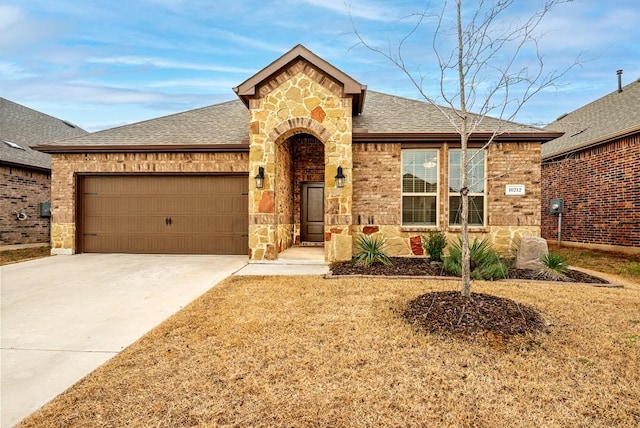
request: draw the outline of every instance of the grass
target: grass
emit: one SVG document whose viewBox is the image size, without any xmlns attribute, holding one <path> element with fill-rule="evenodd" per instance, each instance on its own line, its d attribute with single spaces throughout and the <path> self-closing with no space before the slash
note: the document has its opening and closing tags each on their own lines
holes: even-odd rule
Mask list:
<svg viewBox="0 0 640 428">
<path fill-rule="evenodd" d="M 640 255 L 631 255 L 593 250 L 580 248 L 566 247 L 557 248 L 557 245 L 550 244 L 549 249 L 554 253 L 563 257 L 569 265 L 581 267 L 596 271 L 620 276 L 629 280 L 640 283 Z"/>
<path fill-rule="evenodd" d="M 51 248 L 48 246 L 43 246 L 39 247 L 35 247 L 13 250 L 6 250 L 0 252 L 0 265 L 6 265 L 34 259 L 46 257 L 50 256 Z"/>
<path fill-rule="evenodd" d="M 401 319 L 400 314 L 410 300 L 427 292 L 456 288 L 455 281 L 368 279 L 325 279 L 309 277 L 230 277 L 25 420 L 21 427 L 110 426 L 147 427 L 201 426 L 408 427 L 431 426 L 520 427 L 542 426 L 547 427 L 628 427 L 640 425 L 640 284 L 618 289 L 541 283 L 475 282 L 473 291 L 508 298 L 537 307 L 550 325 L 550 333 L 505 340 L 491 337 L 464 339 L 422 333 Z"/>
</svg>

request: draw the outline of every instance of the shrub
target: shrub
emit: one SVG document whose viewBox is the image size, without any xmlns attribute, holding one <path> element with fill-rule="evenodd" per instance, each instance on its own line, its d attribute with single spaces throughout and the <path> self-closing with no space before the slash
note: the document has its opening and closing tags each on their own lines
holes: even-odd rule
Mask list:
<svg viewBox="0 0 640 428">
<path fill-rule="evenodd" d="M 544 266 L 542 273 L 542 277 L 548 277 L 552 279 L 565 279 L 565 274 L 569 269 L 565 259 L 561 255 L 553 253 L 549 253 L 544 255 L 539 259 Z"/>
<path fill-rule="evenodd" d="M 491 248 L 487 239 L 479 240 L 476 237 L 470 247 L 470 274 L 471 278 L 481 280 L 493 280 L 507 277 L 507 269 L 501 260 L 497 252 Z M 445 258 L 444 263 L 445 270 L 458 276 L 462 276 L 462 239 L 458 236 L 458 241 L 452 244 L 449 249 L 449 257 Z"/>
<path fill-rule="evenodd" d="M 354 263 L 361 266 L 368 267 L 377 262 L 387 265 L 392 263 L 390 258 L 385 254 L 384 249 L 386 245 L 386 239 L 383 237 L 377 238 L 370 235 L 366 235 L 362 234 L 357 240 L 356 245 L 360 251 L 354 258 Z"/>
<path fill-rule="evenodd" d="M 443 232 L 437 231 L 429 231 L 428 237 L 423 235 L 422 237 L 422 245 L 424 250 L 429 256 L 432 261 L 442 262 L 443 258 L 443 252 L 447 245 L 446 237 Z"/>
</svg>

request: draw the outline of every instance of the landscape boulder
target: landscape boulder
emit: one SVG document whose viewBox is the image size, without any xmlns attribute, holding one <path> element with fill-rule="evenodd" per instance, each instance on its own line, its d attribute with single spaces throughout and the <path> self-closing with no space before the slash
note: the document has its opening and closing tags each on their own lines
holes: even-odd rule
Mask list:
<svg viewBox="0 0 640 428">
<path fill-rule="evenodd" d="M 541 269 L 545 266 L 540 262 L 540 258 L 549 253 L 547 242 L 544 238 L 527 236 L 522 237 L 516 258 L 515 267 L 521 269 L 526 269 L 537 270 Z"/>
</svg>

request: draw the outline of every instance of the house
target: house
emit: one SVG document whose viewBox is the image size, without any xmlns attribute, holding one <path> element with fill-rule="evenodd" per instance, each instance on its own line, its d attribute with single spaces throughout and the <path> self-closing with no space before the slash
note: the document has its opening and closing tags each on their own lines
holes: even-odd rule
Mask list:
<svg viewBox="0 0 640 428">
<path fill-rule="evenodd" d="M 53 251 L 59 253 L 90 252 L 127 252 L 248 254 L 250 261 L 275 260 L 283 250 L 296 245 L 323 245 L 327 262 L 352 258 L 355 236 L 362 233 L 386 236 L 389 256 L 422 256 L 421 235 L 431 230 L 442 230 L 452 238 L 459 231 L 460 181 L 459 177 L 460 149 L 459 136 L 438 109 L 429 104 L 373 91 L 299 44 L 234 89 L 237 100 L 44 145 L 38 148 L 52 155 Z M 470 223 L 473 236 L 489 237 L 497 248 L 507 252 L 522 235 L 540 236 L 540 144 L 561 134 L 528 126 L 486 118 L 469 143 L 473 153 Z M 482 149 L 497 125 L 507 128 L 490 147 Z M 514 194 L 506 190 L 508 185 L 520 189 Z"/>
<path fill-rule="evenodd" d="M 31 149 L 36 145 L 88 133 L 72 124 L 21 105 L 0 97 L 0 246 L 49 244 L 50 236 L 49 212 L 51 162 L 50 155 Z"/>
<path fill-rule="evenodd" d="M 550 214 L 550 201 L 561 199 L 563 207 L 560 225 L 560 238 L 562 245 L 574 245 L 599 249 L 640 253 L 640 79 L 622 87 L 620 70 L 618 90 L 561 117 L 547 126 L 545 130 L 565 132 L 563 136 L 542 144 L 542 236 L 550 240 L 558 237 L 558 214 Z"/>
</svg>

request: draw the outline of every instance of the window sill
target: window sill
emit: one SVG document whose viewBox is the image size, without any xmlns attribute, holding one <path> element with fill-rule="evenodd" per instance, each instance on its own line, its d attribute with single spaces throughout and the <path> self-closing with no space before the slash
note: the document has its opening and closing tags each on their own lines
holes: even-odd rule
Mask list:
<svg viewBox="0 0 640 428">
<path fill-rule="evenodd" d="M 468 226 L 468 230 L 469 232 L 478 233 L 489 233 L 490 231 L 487 227 L 483 226 L 476 226 L 470 225 Z M 461 226 L 448 226 L 448 232 L 455 232 L 453 233 L 461 232 Z"/>
<path fill-rule="evenodd" d="M 439 229 L 437 225 L 431 225 L 419 226 L 415 225 L 417 226 L 401 226 L 400 230 L 402 231 L 400 232 L 421 232 L 438 231 Z"/>
</svg>

